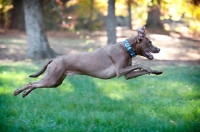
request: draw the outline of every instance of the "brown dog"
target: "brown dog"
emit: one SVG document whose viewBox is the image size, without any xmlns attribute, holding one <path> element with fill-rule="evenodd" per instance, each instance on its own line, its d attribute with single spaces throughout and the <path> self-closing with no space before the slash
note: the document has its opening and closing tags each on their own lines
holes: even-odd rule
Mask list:
<svg viewBox="0 0 200 132">
<path fill-rule="evenodd" d="M 151 60 L 153 59 L 153 55 L 150 53 L 159 53 L 160 49 L 152 45 L 152 42 L 146 37 L 145 32 L 144 26 L 142 29 L 138 30 L 138 34 L 136 37 L 130 38 L 122 42 L 117 43 L 113 45 L 107 45 L 101 48 L 97 49 L 92 52 L 88 52 L 61 56 L 49 61 L 43 68 L 42 70 L 37 73 L 29 76 L 32 77 L 37 77 L 43 73 L 47 69 L 46 73 L 40 81 L 36 82 L 30 83 L 22 88 L 21 89 L 17 89 L 14 93 L 15 96 L 24 91 L 23 97 L 27 96 L 31 91 L 37 88 L 47 88 L 56 87 L 62 84 L 64 78 L 68 75 L 73 76 L 71 75 L 77 74 L 86 75 L 98 78 L 105 79 L 109 79 L 115 77 L 125 76 L 126 79 L 134 78 L 135 77 L 146 74 L 155 74 L 157 75 L 162 74 L 162 71 L 151 70 L 150 68 L 142 65 L 132 65 L 132 57 L 135 57 L 137 55 L 143 56 Z"/>
</svg>

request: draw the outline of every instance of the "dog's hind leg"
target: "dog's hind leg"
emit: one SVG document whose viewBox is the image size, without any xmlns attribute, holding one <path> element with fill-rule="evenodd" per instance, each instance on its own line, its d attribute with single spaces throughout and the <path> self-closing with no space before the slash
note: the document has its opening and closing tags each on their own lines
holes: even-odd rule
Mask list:
<svg viewBox="0 0 200 132">
<path fill-rule="evenodd" d="M 58 67 L 54 68 L 56 67 L 48 67 L 47 71 L 43 78 L 39 81 L 38 82 L 30 83 L 24 87 L 20 89 L 17 89 L 14 93 L 15 96 L 19 94 L 24 91 L 23 96 L 23 97 L 27 96 L 30 92 L 37 88 L 51 88 L 55 87 L 54 88 L 60 85 L 66 76 L 65 73 L 65 69 L 63 69 Z"/>
<path fill-rule="evenodd" d="M 53 78 L 49 76 L 46 76 L 43 78 L 38 82 L 32 83 L 31 86 L 30 85 L 28 89 L 22 89 L 21 92 L 24 91 L 23 95 L 21 96 L 24 97 L 26 96 L 35 89 L 38 88 L 55 88 L 60 85 L 61 85 L 66 76 L 64 73 L 60 78 Z"/>
<path fill-rule="evenodd" d="M 60 85 L 61 85 L 66 76 L 64 73 L 57 81 L 53 83 L 49 83 L 43 80 L 40 81 L 35 83 L 31 86 L 32 87 L 24 91 L 23 95 L 21 96 L 24 97 L 26 96 L 35 89 L 38 88 L 55 88 Z"/>
<path fill-rule="evenodd" d="M 14 91 L 14 94 L 15 96 L 19 94 L 25 90 L 29 89 L 33 83 L 30 83 L 25 86 L 21 88 Z M 35 83 L 35 82 L 34 81 L 34 83 Z"/>
<path fill-rule="evenodd" d="M 14 93 L 15 96 L 23 92 L 24 92 L 24 94 L 28 92 L 26 91 L 29 91 L 29 93 L 36 88 L 37 88 L 37 84 L 40 82 L 32 82 L 34 83 L 30 83 L 25 86 L 22 88 L 15 90 Z M 27 94 L 27 95 L 28 95 L 29 94 Z"/>
</svg>

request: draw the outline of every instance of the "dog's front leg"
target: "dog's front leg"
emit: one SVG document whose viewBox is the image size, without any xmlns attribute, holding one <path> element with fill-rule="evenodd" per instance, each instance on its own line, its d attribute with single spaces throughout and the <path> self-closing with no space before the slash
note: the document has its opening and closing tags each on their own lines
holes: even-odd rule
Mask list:
<svg viewBox="0 0 200 132">
<path fill-rule="evenodd" d="M 140 69 L 141 70 L 142 69 L 148 73 L 150 74 L 152 71 L 150 68 L 139 64 L 136 65 L 123 67 L 118 67 L 116 68 L 116 72 L 118 77 L 126 74 L 135 70 Z"/>
<path fill-rule="evenodd" d="M 124 75 L 126 79 L 126 80 L 137 77 L 142 75 L 149 74 L 150 74 L 148 71 L 144 70 L 140 70 L 138 71 L 132 71 Z M 159 75 L 163 73 L 162 71 L 153 70 L 152 69 L 151 74 Z"/>
<path fill-rule="evenodd" d="M 124 75 L 126 79 L 126 80 L 137 77 L 143 75 L 148 74 L 150 73 L 144 70 L 140 70 L 138 71 L 132 71 Z"/>
</svg>

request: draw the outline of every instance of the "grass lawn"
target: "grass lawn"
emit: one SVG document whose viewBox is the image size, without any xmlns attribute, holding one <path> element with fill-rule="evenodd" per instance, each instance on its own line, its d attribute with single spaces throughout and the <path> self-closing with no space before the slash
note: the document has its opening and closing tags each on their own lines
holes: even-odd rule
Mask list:
<svg viewBox="0 0 200 132">
<path fill-rule="evenodd" d="M 23 86 L 29 82 L 37 80 L 35 79 L 28 78 L 29 75 L 39 70 L 43 64 L 28 62 L 17 62 L 15 63 L 4 63 L 0 65 L 0 131 L 3 132 L 85 132 L 155 132 L 195 132 L 200 131 L 200 66 L 183 65 L 179 66 L 153 67 L 153 69 L 162 69 L 165 73 L 159 76 L 151 75 L 142 76 L 137 78 L 126 81 L 123 77 L 107 80 L 103 80 L 85 76 L 76 75 L 73 77 L 67 77 L 62 85 L 55 89 L 37 89 L 25 98 L 20 95 L 16 97 L 13 94 L 14 90 Z"/>
</svg>

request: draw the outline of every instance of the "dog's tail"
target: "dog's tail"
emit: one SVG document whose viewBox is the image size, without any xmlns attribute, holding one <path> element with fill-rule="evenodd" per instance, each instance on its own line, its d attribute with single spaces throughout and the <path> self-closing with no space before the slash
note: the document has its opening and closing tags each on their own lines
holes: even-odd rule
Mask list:
<svg viewBox="0 0 200 132">
<path fill-rule="evenodd" d="M 37 73 L 30 75 L 29 77 L 35 78 L 39 76 L 43 73 L 44 73 L 44 72 L 47 68 L 47 67 L 53 60 L 54 59 L 50 60 L 49 60 L 47 64 Z"/>
</svg>

